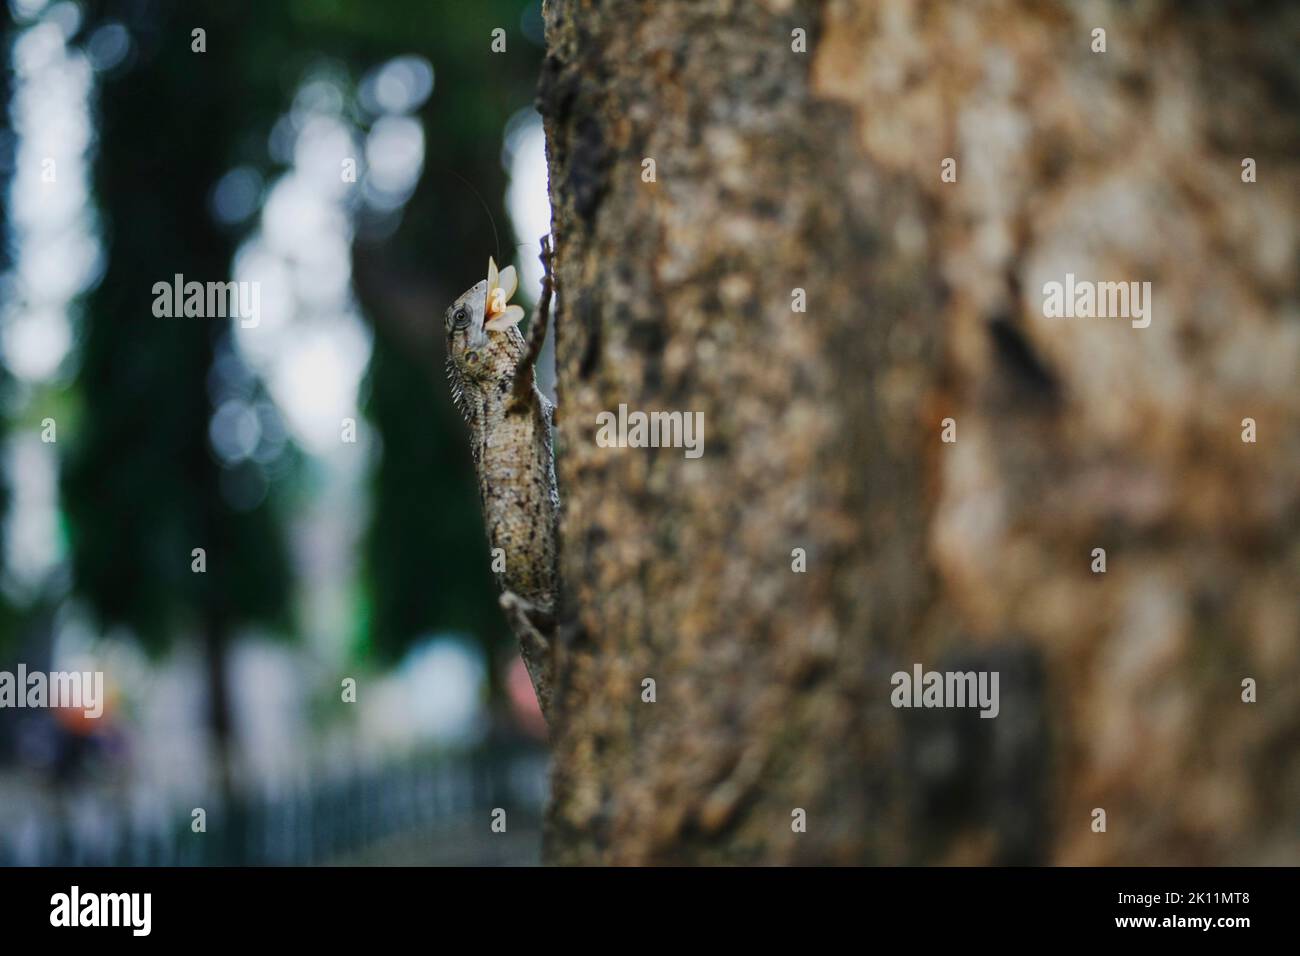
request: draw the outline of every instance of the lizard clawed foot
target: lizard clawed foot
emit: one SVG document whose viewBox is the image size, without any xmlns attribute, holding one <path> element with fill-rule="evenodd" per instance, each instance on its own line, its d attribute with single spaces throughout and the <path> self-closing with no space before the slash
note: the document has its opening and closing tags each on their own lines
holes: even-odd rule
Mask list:
<svg viewBox="0 0 1300 956">
<path fill-rule="evenodd" d="M 551 243 L 549 233 L 541 237 L 540 241 L 541 251 L 539 257 L 544 269 L 543 278 L 543 288 L 549 291 L 552 287 L 552 277 L 553 249 Z"/>
<path fill-rule="evenodd" d="M 511 400 L 507 411 L 514 413 L 524 412 L 534 407 L 535 399 L 535 365 L 544 343 L 554 283 L 551 269 L 553 254 L 549 235 L 543 235 L 540 240 L 541 250 L 540 258 L 544 268 L 540 294 L 537 301 L 533 318 L 529 328 L 525 351 L 516 366 Z"/>
<path fill-rule="evenodd" d="M 552 660 L 550 635 L 554 634 L 554 618 L 550 612 L 534 604 L 512 591 L 505 591 L 500 595 L 499 602 L 510 627 L 519 641 L 522 657 L 528 671 L 544 717 L 549 722 Z"/>
</svg>

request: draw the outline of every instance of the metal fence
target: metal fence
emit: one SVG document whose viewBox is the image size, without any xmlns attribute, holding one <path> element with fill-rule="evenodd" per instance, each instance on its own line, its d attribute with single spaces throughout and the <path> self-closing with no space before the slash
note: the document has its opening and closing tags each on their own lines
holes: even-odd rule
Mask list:
<svg viewBox="0 0 1300 956">
<path fill-rule="evenodd" d="M 69 796 L 28 814 L 18 814 L 6 829 L 0 829 L 0 865 L 143 866 L 379 864 L 529 864 L 539 862 L 540 822 L 546 791 L 546 757 L 536 750 L 493 748 L 457 755 L 419 755 L 371 769 L 357 768 L 297 787 L 241 797 L 224 806 L 206 806 L 206 832 L 195 832 L 189 808 L 148 814 Z M 493 828 L 493 809 L 505 810 L 505 829 Z"/>
</svg>

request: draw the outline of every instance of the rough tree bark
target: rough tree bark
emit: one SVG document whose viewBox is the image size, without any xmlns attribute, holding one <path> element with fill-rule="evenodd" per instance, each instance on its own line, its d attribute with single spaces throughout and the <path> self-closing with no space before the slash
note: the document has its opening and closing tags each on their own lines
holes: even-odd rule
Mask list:
<svg viewBox="0 0 1300 956">
<path fill-rule="evenodd" d="M 562 597 L 549 858 L 555 862 L 875 862 L 1248 863 L 1300 861 L 1300 644 L 1299 349 L 1294 202 L 1298 180 L 1296 9 L 1286 4 L 806 2 L 802 0 L 547 0 L 548 54 L 539 99 L 547 127 L 558 279 L 557 352 Z M 890 675 L 913 666 L 1001 673 L 1001 714 L 893 709 Z M 1153 321 L 1043 318 L 1042 286 L 1069 271 L 1085 279 L 1153 282 Z M 679 450 L 596 447 L 596 415 L 619 407 L 704 412 L 704 457 L 688 461 Z M 1241 702 L 1245 677 L 1259 681 L 1258 703 Z M 1258 183 L 1242 182 L 1242 158 L 1257 161 Z M 1092 52 L 1093 28 L 1107 29 L 1107 53 Z M 1092 549 L 1106 548 L 1107 572 L 1092 573 Z M 1245 417 L 1257 420 L 1258 443 L 1241 441 Z M 956 158 L 957 182 L 940 180 L 944 158 Z M 807 573 L 791 571 L 794 548 L 806 549 Z M 942 419 L 956 420 L 956 442 L 941 442 Z M 1107 811 L 1107 833 L 1093 832 L 1093 808 Z M 793 290 L 807 290 L 807 313 L 792 311 Z M 807 31 L 807 54 L 791 49 L 795 29 Z M 656 680 L 657 702 L 642 702 L 645 677 Z"/>
</svg>

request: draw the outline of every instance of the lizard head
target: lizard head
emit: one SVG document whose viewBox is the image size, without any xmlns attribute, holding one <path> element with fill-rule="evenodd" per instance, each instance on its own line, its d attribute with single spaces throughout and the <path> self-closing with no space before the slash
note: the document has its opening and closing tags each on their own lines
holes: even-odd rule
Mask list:
<svg viewBox="0 0 1300 956">
<path fill-rule="evenodd" d="M 448 361 L 465 379 L 478 380 L 489 374 L 488 354 L 493 335 L 508 335 L 524 315 L 523 307 L 508 304 L 517 287 L 516 269 L 511 265 L 499 272 L 493 260 L 489 257 L 488 278 L 477 283 L 455 300 L 445 313 Z"/>
</svg>

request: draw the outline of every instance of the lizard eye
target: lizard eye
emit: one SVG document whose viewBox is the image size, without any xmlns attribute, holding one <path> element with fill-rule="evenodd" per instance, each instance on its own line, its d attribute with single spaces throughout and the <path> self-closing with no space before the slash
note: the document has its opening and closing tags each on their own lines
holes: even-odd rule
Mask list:
<svg viewBox="0 0 1300 956">
<path fill-rule="evenodd" d="M 462 307 L 455 310 L 453 314 L 453 328 L 459 330 L 466 328 L 469 323 L 469 316 L 468 311 Z"/>
</svg>

